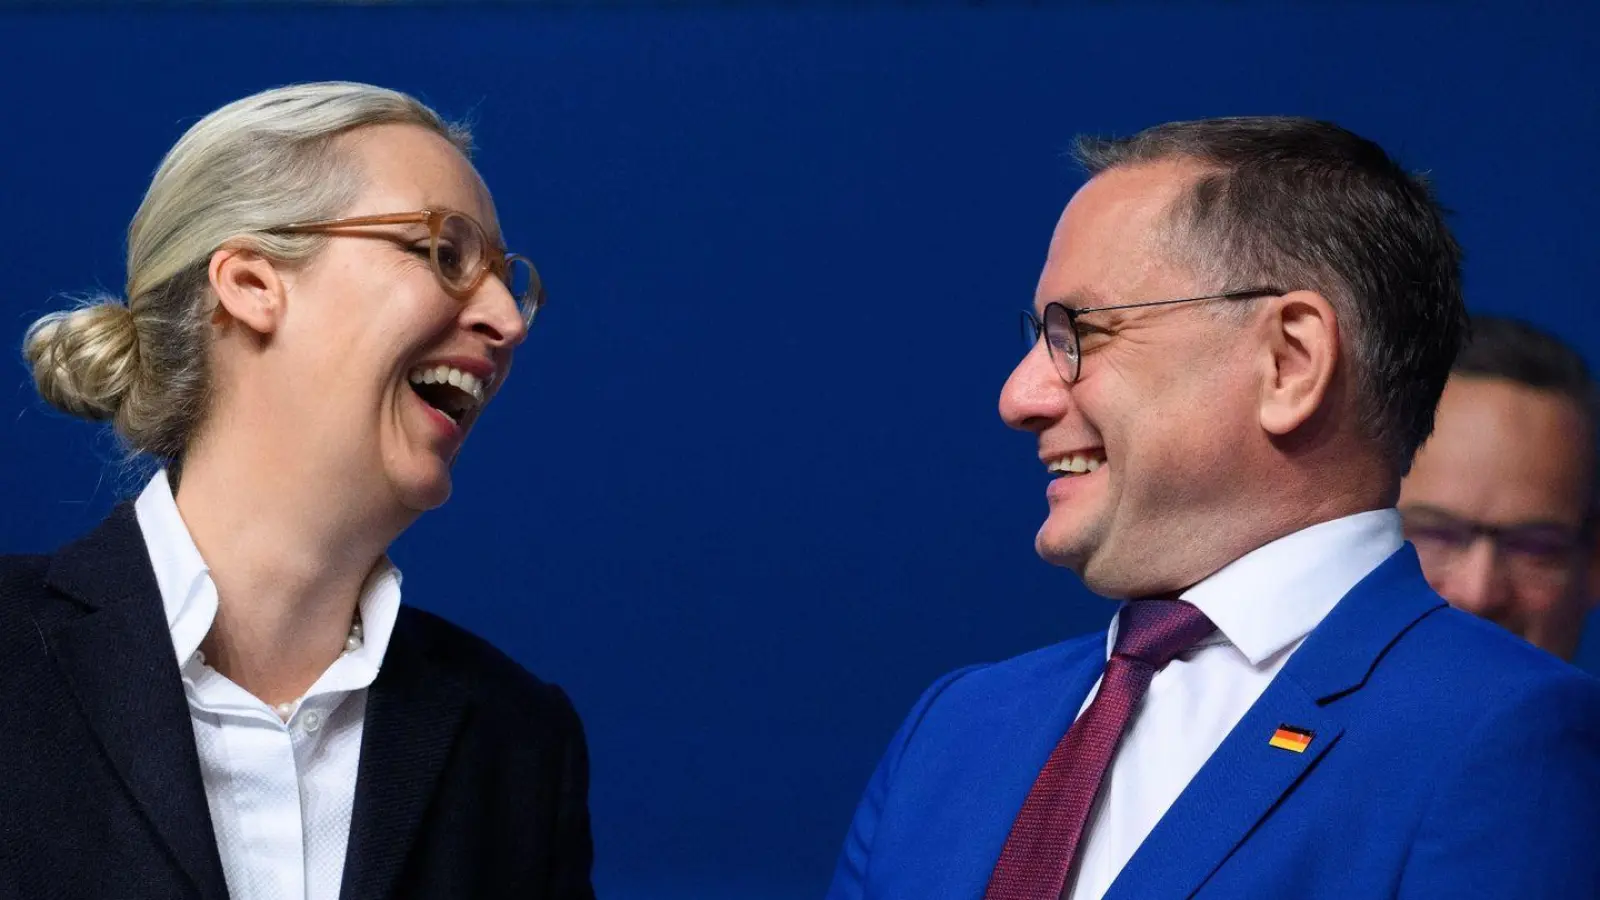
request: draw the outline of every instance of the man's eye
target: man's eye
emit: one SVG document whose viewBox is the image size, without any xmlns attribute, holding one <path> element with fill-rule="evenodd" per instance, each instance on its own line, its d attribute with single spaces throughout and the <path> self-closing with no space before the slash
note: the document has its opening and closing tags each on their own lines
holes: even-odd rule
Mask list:
<svg viewBox="0 0 1600 900">
<path fill-rule="evenodd" d="M 1533 558 L 1554 562 L 1563 561 L 1576 552 L 1579 541 L 1577 536 L 1554 531 L 1542 531 L 1524 532 L 1508 531 L 1502 535 L 1501 542 L 1509 551 Z"/>
<path fill-rule="evenodd" d="M 1455 546 L 1460 546 L 1471 542 L 1475 536 L 1469 531 L 1448 526 L 1408 524 L 1405 529 L 1406 536 L 1414 542 L 1422 542 Z"/>
<path fill-rule="evenodd" d="M 1077 329 L 1077 333 L 1080 349 L 1086 351 L 1104 342 L 1111 334 L 1109 330 L 1092 324 L 1079 322 Z"/>
</svg>

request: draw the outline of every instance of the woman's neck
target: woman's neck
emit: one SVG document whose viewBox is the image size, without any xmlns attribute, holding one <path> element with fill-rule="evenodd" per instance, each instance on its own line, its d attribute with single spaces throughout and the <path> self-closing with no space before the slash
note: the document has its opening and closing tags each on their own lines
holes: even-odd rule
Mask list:
<svg viewBox="0 0 1600 900">
<path fill-rule="evenodd" d="M 313 470 L 257 457 L 263 448 L 249 445 L 196 447 L 184 463 L 175 497 L 180 514 L 210 572 L 218 593 L 218 610 L 213 626 L 200 646 L 210 666 L 257 697 L 272 705 L 300 698 L 344 649 L 362 588 L 388 546 L 404 526 L 403 517 L 378 511 L 329 486 L 338 482 L 322 478 Z"/>
</svg>

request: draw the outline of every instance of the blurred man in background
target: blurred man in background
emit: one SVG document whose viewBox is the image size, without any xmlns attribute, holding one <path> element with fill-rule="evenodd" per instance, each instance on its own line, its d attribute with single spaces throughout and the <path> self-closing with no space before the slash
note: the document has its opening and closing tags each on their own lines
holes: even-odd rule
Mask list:
<svg viewBox="0 0 1600 900">
<path fill-rule="evenodd" d="M 1472 323 L 1472 336 L 1456 362 L 1437 411 L 1434 432 L 1420 450 L 1403 484 L 1400 505 L 1408 538 L 1416 545 L 1428 580 L 1452 605 L 1492 620 L 1566 660 L 1574 657 L 1586 615 L 1600 596 L 1600 568 L 1595 563 L 1597 390 L 1582 357 L 1558 338 L 1513 319 L 1477 318 Z"/>
</svg>

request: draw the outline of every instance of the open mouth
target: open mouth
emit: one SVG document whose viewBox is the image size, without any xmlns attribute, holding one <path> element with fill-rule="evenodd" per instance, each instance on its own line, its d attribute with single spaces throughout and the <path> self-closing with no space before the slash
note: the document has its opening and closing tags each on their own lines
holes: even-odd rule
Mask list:
<svg viewBox="0 0 1600 900">
<path fill-rule="evenodd" d="M 1046 466 L 1051 474 L 1066 477 L 1077 477 L 1095 472 L 1106 463 L 1104 450 L 1099 448 L 1075 452 L 1049 461 Z"/>
<path fill-rule="evenodd" d="M 453 367 L 443 365 L 417 366 L 408 375 L 408 381 L 413 391 L 425 402 L 459 425 L 464 423 L 482 408 L 487 396 L 487 387 L 477 376 Z"/>
</svg>

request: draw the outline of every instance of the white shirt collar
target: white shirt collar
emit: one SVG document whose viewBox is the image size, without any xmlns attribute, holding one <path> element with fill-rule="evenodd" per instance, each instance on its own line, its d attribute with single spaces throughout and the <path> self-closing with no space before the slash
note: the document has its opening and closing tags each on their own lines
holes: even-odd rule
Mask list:
<svg viewBox="0 0 1600 900">
<path fill-rule="evenodd" d="M 214 622 L 218 606 L 217 592 L 211 574 L 180 514 L 165 469 L 156 474 L 135 501 L 135 514 L 148 550 L 180 668 L 187 665 Z M 377 676 L 399 611 L 401 574 L 386 556 L 374 569 L 364 585 L 358 602 L 363 628 L 363 646 L 337 660 L 307 694 L 367 687 Z"/>
<path fill-rule="evenodd" d="M 1256 666 L 1296 644 L 1314 629 L 1346 593 L 1404 544 L 1400 514 L 1393 508 L 1360 513 L 1318 524 L 1287 535 L 1250 552 L 1182 593 L 1180 597 L 1198 607 L 1217 627 L 1220 636 Z M 1118 620 L 1113 619 L 1108 637 L 1108 655 L 1115 642 Z"/>
</svg>

